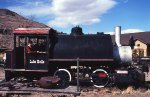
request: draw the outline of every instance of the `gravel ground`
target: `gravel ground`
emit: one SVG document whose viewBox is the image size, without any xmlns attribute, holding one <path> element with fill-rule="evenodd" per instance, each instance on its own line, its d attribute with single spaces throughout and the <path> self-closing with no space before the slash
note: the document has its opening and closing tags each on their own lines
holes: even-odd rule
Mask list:
<svg viewBox="0 0 150 97">
<path fill-rule="evenodd" d="M 150 91 L 148 90 L 142 89 L 134 90 L 133 87 L 129 86 L 128 88 L 124 90 L 116 89 L 117 88 L 109 89 L 104 89 L 104 88 L 100 90 L 96 90 L 85 92 L 81 92 L 81 95 L 77 97 L 134 97 L 132 96 L 139 97 L 150 97 Z"/>
<path fill-rule="evenodd" d="M 145 90 L 141 89 L 135 90 L 131 87 L 126 88 L 128 89 L 122 90 L 114 88 L 110 90 L 110 89 L 103 88 L 98 90 L 99 89 L 95 89 L 90 91 L 81 91 L 81 92 L 80 96 L 76 96 L 79 97 L 150 97 L 150 90 Z M 14 95 L 10 97 L 75 97 L 72 95 L 56 94 L 44 93 L 43 93 L 37 93 L 30 95 L 25 95 L 27 96 L 23 95 Z"/>
</svg>

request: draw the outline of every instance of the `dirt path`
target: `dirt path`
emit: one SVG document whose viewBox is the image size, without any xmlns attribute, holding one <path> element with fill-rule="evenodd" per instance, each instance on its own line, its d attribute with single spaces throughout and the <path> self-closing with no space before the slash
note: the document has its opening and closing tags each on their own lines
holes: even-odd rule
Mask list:
<svg viewBox="0 0 150 97">
<path fill-rule="evenodd" d="M 150 90 L 142 89 L 141 88 L 136 90 L 132 87 L 130 86 L 126 89 L 122 90 L 114 88 L 110 89 L 104 88 L 99 90 L 87 91 L 86 92 L 82 91 L 80 96 L 77 97 L 150 97 Z"/>
</svg>

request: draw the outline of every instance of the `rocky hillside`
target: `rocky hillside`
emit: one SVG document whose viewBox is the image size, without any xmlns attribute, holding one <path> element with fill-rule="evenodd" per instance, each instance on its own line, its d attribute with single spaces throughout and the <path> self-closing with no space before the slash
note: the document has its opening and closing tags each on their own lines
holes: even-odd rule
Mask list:
<svg viewBox="0 0 150 97">
<path fill-rule="evenodd" d="M 0 49 L 2 48 L 6 48 L 11 49 L 13 46 L 13 38 L 12 33 L 14 29 L 19 28 L 35 27 L 42 28 L 48 27 L 48 26 L 41 23 L 36 22 L 23 17 L 24 16 L 21 16 L 18 14 L 7 9 L 0 9 Z"/>
<path fill-rule="evenodd" d="M 9 29 L 13 29 L 21 27 L 26 27 L 24 28 L 29 27 L 49 27 L 45 25 L 41 23 L 40 23 L 27 19 L 22 16 L 21 16 L 18 14 L 7 9 L 0 9 L 0 15 L 1 13 L 0 18 L 0 29 L 5 29 L 5 28 Z"/>
</svg>

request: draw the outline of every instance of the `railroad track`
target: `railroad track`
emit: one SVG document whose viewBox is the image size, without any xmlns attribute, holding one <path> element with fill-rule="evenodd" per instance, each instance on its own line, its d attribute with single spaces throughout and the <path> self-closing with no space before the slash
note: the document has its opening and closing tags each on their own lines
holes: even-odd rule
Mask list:
<svg viewBox="0 0 150 97">
<path fill-rule="evenodd" d="M 29 95 L 35 93 L 48 93 L 53 94 L 57 95 L 55 94 L 62 95 L 71 95 L 75 96 L 80 94 L 81 93 L 77 91 L 77 87 L 75 86 L 70 86 L 66 88 L 62 89 L 56 88 L 58 89 L 54 88 L 48 89 L 41 88 L 37 85 L 32 82 L 27 83 L 25 82 L 22 83 L 15 80 L 16 81 L 12 80 L 14 81 L 5 82 L 1 82 L 0 85 L 0 94 L 5 94 L 7 96 L 16 94 L 17 95 Z"/>
<path fill-rule="evenodd" d="M 21 83 L 17 81 L 12 81 L 10 82 L 6 82 L 0 83 L 0 94 L 2 94 L 9 97 L 11 95 L 31 95 L 37 93 L 43 94 L 44 93 L 48 93 L 46 94 L 50 96 L 47 97 L 60 97 L 65 96 L 65 97 L 67 96 L 72 97 L 80 94 L 80 92 L 77 92 L 77 87 L 75 86 L 69 86 L 68 88 L 62 89 L 50 88 L 52 89 L 44 89 L 39 87 L 35 85 L 32 84 L 34 83 L 27 83 L 25 82 Z M 123 89 L 120 89 L 117 87 L 116 86 L 103 88 L 97 88 L 93 86 L 89 85 L 89 86 L 84 85 L 86 86 L 81 86 L 80 88 L 81 92 L 85 92 L 86 94 L 86 92 L 99 91 L 105 91 L 106 94 L 106 92 L 108 93 L 112 93 L 112 91 L 120 91 Z"/>
<path fill-rule="evenodd" d="M 75 96 L 80 94 L 80 91 L 77 91 L 77 86 L 69 86 L 68 88 L 62 89 L 45 89 L 41 88 L 37 85 L 32 82 L 25 82 L 27 81 L 20 82 L 20 80 L 13 80 L 8 82 L 4 82 L 6 81 L 2 79 L 4 79 L 4 76 L 2 73 L 0 77 L 1 78 L 0 85 L 0 94 L 4 94 L 9 97 L 9 95 L 29 95 L 35 93 L 47 93 L 53 95 L 53 94 L 56 95 L 65 95 L 69 96 L 67 95 Z M 98 91 L 102 89 L 96 88 L 88 83 L 85 84 L 84 82 L 84 85 L 80 87 L 80 90 L 83 92 L 94 91 Z M 147 84 L 146 88 L 148 87 L 149 89 L 150 83 L 150 82 L 147 82 Z M 4 73 L 2 68 L 0 68 L 0 71 L 3 73 Z M 111 92 L 111 89 L 113 88 L 109 89 L 106 91 Z"/>
<path fill-rule="evenodd" d="M 3 66 L 0 66 L 0 94 L 3 94 L 4 95 L 9 97 L 9 95 L 16 95 L 14 94 L 21 95 L 29 95 L 35 93 L 40 93 L 38 92 L 45 93 L 55 94 L 61 95 L 59 94 L 64 95 L 79 95 L 80 93 L 81 92 L 77 92 L 77 86 L 70 86 L 66 88 L 62 89 L 56 88 L 58 89 L 54 88 L 48 89 L 41 88 L 34 82 L 28 82 L 25 80 L 21 78 L 19 79 L 15 79 L 14 81 L 14 79 L 8 82 L 5 82 L 5 74 Z M 0 95 L 1 96 L 3 95 Z"/>
</svg>

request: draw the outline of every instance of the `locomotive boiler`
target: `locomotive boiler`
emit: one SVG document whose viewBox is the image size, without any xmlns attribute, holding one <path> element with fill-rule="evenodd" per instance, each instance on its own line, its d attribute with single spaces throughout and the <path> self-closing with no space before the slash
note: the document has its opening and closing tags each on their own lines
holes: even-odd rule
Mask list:
<svg viewBox="0 0 150 97">
<path fill-rule="evenodd" d="M 58 33 L 54 30 L 50 28 L 19 28 L 14 31 L 14 50 L 7 51 L 6 58 L 5 71 L 6 81 L 10 80 L 11 78 L 24 77 L 29 80 L 38 79 L 44 76 L 48 76 L 52 75 L 60 77 L 62 80 L 62 85 L 65 85 L 74 80 L 76 80 L 77 76 L 77 60 L 79 63 L 79 80 L 87 80 L 93 83 L 94 86 L 99 87 L 103 87 L 111 83 L 123 83 L 144 82 L 145 80 L 144 71 L 139 68 L 141 66 L 134 66 L 132 59 L 132 51 L 130 46 L 122 46 L 120 43 L 121 27 L 116 27 L 115 30 L 116 34 L 115 35 L 115 44 L 112 43 L 111 35 L 102 33 L 92 34 L 84 34 L 79 26 L 73 28 L 70 35 Z M 32 41 L 32 48 L 30 52 L 31 53 L 27 52 L 26 46 L 28 46 L 28 43 Z"/>
</svg>

